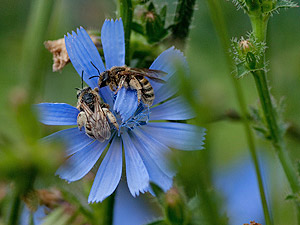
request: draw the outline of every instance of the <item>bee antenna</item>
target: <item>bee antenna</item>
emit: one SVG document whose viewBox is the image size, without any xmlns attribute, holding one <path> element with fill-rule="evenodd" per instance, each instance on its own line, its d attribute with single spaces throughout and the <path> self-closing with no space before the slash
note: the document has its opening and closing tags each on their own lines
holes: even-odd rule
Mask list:
<svg viewBox="0 0 300 225">
<path fill-rule="evenodd" d="M 82 90 L 83 88 L 83 75 L 84 71 L 82 70 L 81 82 L 82 80 L 81 84 Z"/>
<path fill-rule="evenodd" d="M 90 63 L 94 66 L 100 76 L 100 71 L 99 70 L 94 64 L 91 60 Z"/>
<path fill-rule="evenodd" d="M 96 77 L 100 77 L 98 76 L 91 76 L 93 77 L 89 77 L 89 79 L 95 78 Z"/>
<path fill-rule="evenodd" d="M 80 88 L 75 88 L 75 90 L 80 90 Z"/>
</svg>

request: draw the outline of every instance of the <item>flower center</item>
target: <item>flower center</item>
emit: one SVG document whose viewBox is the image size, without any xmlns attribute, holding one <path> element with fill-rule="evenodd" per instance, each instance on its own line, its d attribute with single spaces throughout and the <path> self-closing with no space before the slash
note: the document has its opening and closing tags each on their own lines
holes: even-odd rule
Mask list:
<svg viewBox="0 0 300 225">
<path fill-rule="evenodd" d="M 150 109 L 148 105 L 144 105 L 143 103 L 140 103 L 136 111 L 133 116 L 128 119 L 128 120 L 124 122 L 120 125 L 120 130 L 122 127 L 127 128 L 130 130 L 133 130 L 135 127 L 145 125 L 148 123 L 150 113 Z"/>
</svg>

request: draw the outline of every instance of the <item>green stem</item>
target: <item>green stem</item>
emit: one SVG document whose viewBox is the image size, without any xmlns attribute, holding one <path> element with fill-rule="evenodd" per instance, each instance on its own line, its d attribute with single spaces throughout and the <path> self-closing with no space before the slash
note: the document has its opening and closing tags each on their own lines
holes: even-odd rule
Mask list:
<svg viewBox="0 0 300 225">
<path fill-rule="evenodd" d="M 20 211 L 21 201 L 19 191 L 16 190 L 14 194 L 12 205 L 11 212 L 9 218 L 8 225 L 15 225 L 19 224 Z"/>
<path fill-rule="evenodd" d="M 298 194 L 300 190 L 300 186 L 298 180 L 297 174 L 289 157 L 287 152 L 283 138 L 283 135 L 279 127 L 276 110 L 275 110 L 271 100 L 270 89 L 267 82 L 266 76 L 266 72 L 263 70 L 252 71 L 256 85 L 263 111 L 266 123 L 267 123 L 270 134 L 272 140 L 272 144 L 276 151 L 281 164 L 286 175 L 287 179 L 294 194 Z M 268 18 L 270 16 L 266 16 L 262 15 L 250 15 L 251 22 L 252 24 L 253 32 L 258 41 L 264 42 L 266 38 L 266 34 Z M 300 222 L 300 206 L 299 202 L 295 202 L 297 207 L 297 212 L 298 222 Z M 259 68 L 264 68 L 265 62 L 265 55 L 258 64 Z"/>
<path fill-rule="evenodd" d="M 21 69 L 20 73 L 22 74 L 21 82 L 26 85 L 29 90 L 29 98 L 31 101 L 36 98 L 40 90 L 43 79 L 42 75 L 41 70 L 42 59 L 41 54 L 44 49 L 43 43 L 45 39 L 45 36 L 48 26 L 50 15 L 52 11 L 54 0 L 33 0 L 32 3 L 31 10 L 24 39 L 23 53 L 22 58 L 21 65 Z"/>
<path fill-rule="evenodd" d="M 130 65 L 130 43 L 131 27 L 133 15 L 133 8 L 132 1 L 130 0 L 118 0 L 118 9 L 119 15 L 122 19 L 124 27 L 125 41 L 125 63 L 126 65 Z"/>
<path fill-rule="evenodd" d="M 112 195 L 107 198 L 105 202 L 106 202 L 105 209 L 105 210 L 103 214 L 104 216 L 103 220 L 103 224 L 108 225 L 112 225 L 113 223 L 113 215 L 114 209 L 115 195 L 115 191 Z"/>
<path fill-rule="evenodd" d="M 263 210 L 266 224 L 269 225 L 273 224 L 273 221 L 268 206 L 265 192 L 263 184 L 262 177 L 258 161 L 257 151 L 256 150 L 254 138 L 247 117 L 248 113 L 247 111 L 247 107 L 243 91 L 239 82 L 235 78 L 231 76 L 233 84 L 237 98 L 240 110 L 241 110 L 242 119 L 244 127 L 251 156 L 253 163 L 254 163 L 256 175 L 258 183 Z M 228 53 L 228 49 L 230 48 L 229 39 L 226 27 L 225 17 L 223 15 L 221 7 L 219 1 L 215 0 L 208 0 L 209 8 L 210 6 L 211 16 L 222 43 L 224 51 L 226 55 L 226 58 L 229 71 L 230 71 L 233 64 L 231 57 Z"/>
<path fill-rule="evenodd" d="M 194 10 L 194 8 L 196 1 L 194 0 L 178 0 L 175 17 L 174 20 L 174 24 L 172 27 L 172 38 L 175 43 L 174 44 L 178 47 L 182 49 L 184 47 L 186 38 L 188 37 L 189 32 Z"/>
<path fill-rule="evenodd" d="M 263 42 L 265 41 L 267 29 L 267 25 L 269 17 L 269 16 L 258 15 L 256 14 L 254 15 L 249 15 L 251 22 L 252 27 L 254 36 L 255 36 L 258 41 Z"/>
</svg>

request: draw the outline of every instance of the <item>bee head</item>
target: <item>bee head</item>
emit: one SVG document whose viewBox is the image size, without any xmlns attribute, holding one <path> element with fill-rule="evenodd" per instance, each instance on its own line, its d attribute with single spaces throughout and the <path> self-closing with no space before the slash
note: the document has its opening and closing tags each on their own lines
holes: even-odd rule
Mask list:
<svg viewBox="0 0 300 225">
<path fill-rule="evenodd" d="M 89 92 L 90 92 L 91 88 L 90 87 L 86 87 L 82 89 L 76 88 L 77 92 L 77 99 L 82 95 L 84 95 Z"/>
<path fill-rule="evenodd" d="M 110 71 L 104 71 L 99 77 L 99 79 L 98 84 L 100 88 L 106 86 L 109 81 L 110 75 Z"/>
</svg>

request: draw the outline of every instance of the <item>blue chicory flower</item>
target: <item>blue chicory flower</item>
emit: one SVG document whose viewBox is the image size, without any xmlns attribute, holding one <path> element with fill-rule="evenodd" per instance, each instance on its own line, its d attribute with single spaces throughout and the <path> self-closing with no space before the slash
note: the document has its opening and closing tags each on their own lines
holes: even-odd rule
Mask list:
<svg viewBox="0 0 300 225">
<path fill-rule="evenodd" d="M 166 192 L 172 185 L 172 179 L 175 173 L 168 165 L 167 155 L 171 152 L 170 148 L 185 150 L 196 150 L 203 149 L 205 129 L 194 125 L 174 122 L 154 122 L 164 120 L 186 120 L 194 117 L 194 113 L 181 97 L 170 98 L 177 92 L 177 87 L 169 82 L 161 84 L 150 81 L 155 93 L 155 99 L 152 107 L 145 107 L 142 103 L 138 106 L 136 90 L 122 88 L 116 95 L 107 87 L 101 88 L 99 92 L 105 103 L 110 104 L 110 109 L 116 116 L 121 129 L 117 132 L 113 128 L 111 139 L 103 142 L 92 139 L 76 127 L 60 131 L 45 138 L 46 141 L 52 141 L 58 138 L 63 139 L 67 146 L 66 154 L 68 158 L 65 164 L 58 169 L 57 173 L 61 178 L 71 182 L 81 179 L 91 170 L 108 146 L 108 150 L 101 163 L 88 198 L 89 203 L 101 201 L 113 193 L 119 183 L 122 173 L 122 147 L 124 150 L 127 182 L 131 195 L 135 196 L 150 190 L 149 182 L 154 182 Z M 97 68 L 101 72 L 114 66 L 123 66 L 125 62 L 125 54 L 124 33 L 122 19 L 114 21 L 106 20 L 101 31 L 101 37 L 106 67 L 105 67 L 95 46 L 87 33 L 83 28 L 77 29 L 77 34 L 73 32 L 65 37 L 65 43 L 71 62 L 80 76 L 84 72 L 83 79 L 91 88 L 97 87 L 97 79 L 89 79 L 90 77 L 98 74 Z M 78 109 L 65 103 L 42 103 L 37 105 L 40 115 L 41 122 L 48 125 L 77 125 Z M 184 56 L 179 50 L 172 47 L 158 56 L 149 68 L 166 72 L 165 81 L 169 81 L 176 71 L 175 62 L 187 66 Z"/>
</svg>

